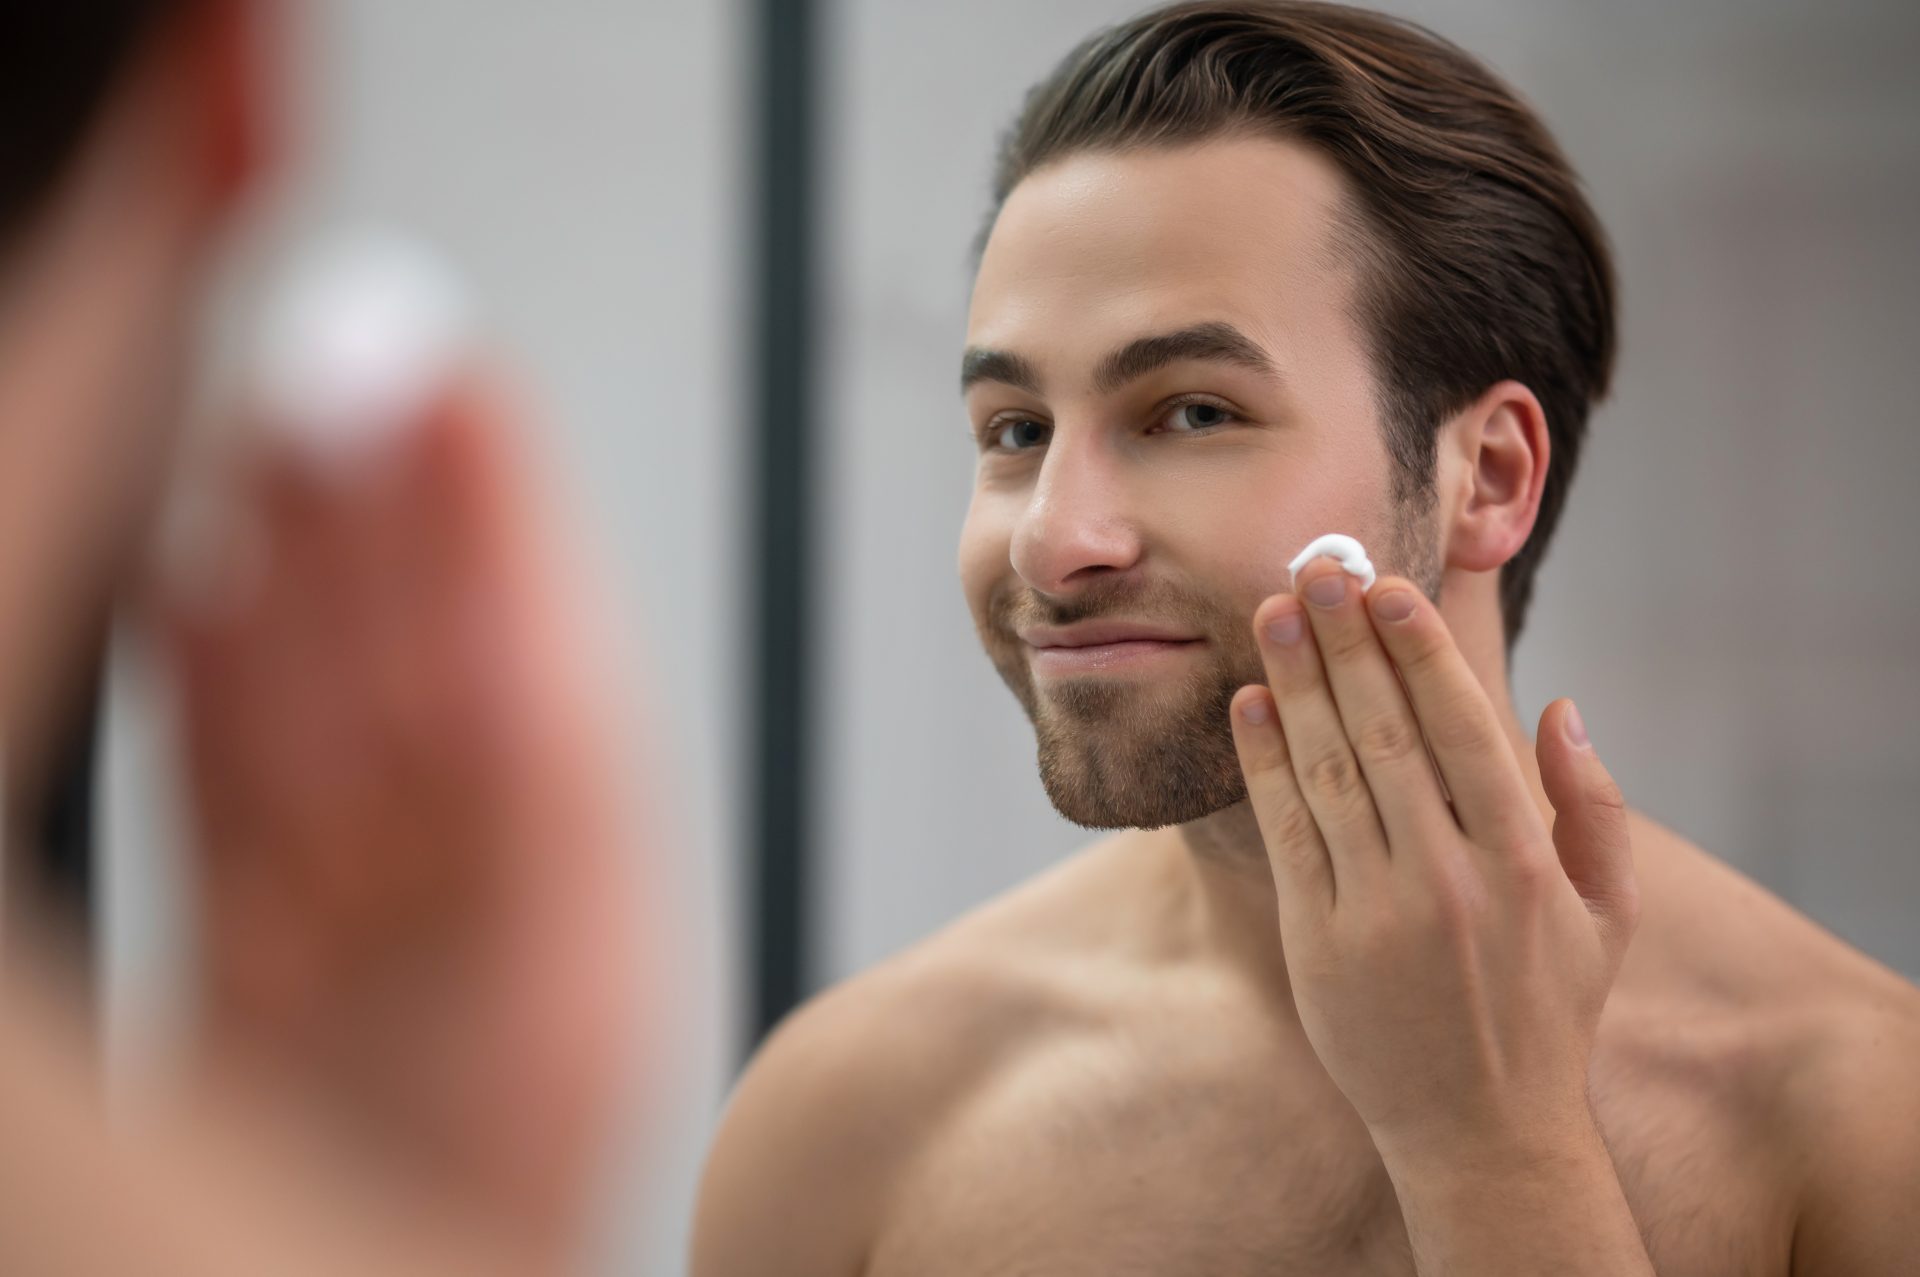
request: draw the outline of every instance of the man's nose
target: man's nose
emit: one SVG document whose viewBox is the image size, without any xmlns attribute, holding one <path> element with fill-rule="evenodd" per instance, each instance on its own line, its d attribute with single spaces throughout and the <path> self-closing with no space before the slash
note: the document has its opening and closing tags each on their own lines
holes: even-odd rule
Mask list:
<svg viewBox="0 0 1920 1277">
<path fill-rule="evenodd" d="M 1011 542 L 1011 565 L 1030 587 L 1044 593 L 1068 593 L 1094 579 L 1132 567 L 1140 558 L 1142 543 L 1119 468 L 1094 439 L 1078 439 L 1057 428 Z"/>
</svg>

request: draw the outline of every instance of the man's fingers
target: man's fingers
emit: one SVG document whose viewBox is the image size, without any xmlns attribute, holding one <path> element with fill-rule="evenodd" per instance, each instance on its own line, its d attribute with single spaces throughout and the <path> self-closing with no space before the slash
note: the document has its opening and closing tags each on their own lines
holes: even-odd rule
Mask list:
<svg viewBox="0 0 1920 1277">
<path fill-rule="evenodd" d="M 1385 577 L 1368 592 L 1368 604 L 1382 642 L 1397 666 L 1453 802 L 1457 823 L 1472 841 L 1484 847 L 1516 848 L 1538 834 L 1539 816 L 1510 743 L 1489 700 L 1434 606 L 1409 580 Z M 1398 616 L 1397 595 L 1410 595 L 1411 608 Z"/>
<path fill-rule="evenodd" d="M 1250 804 L 1259 824 L 1274 876 L 1283 922 L 1291 916 L 1306 918 L 1323 917 L 1333 906 L 1335 895 L 1333 868 L 1316 823 L 1299 790 L 1271 694 L 1265 686 L 1243 686 L 1232 702 L 1231 719 L 1237 753 L 1247 784 Z"/>
<path fill-rule="evenodd" d="M 1313 634 L 1300 600 L 1289 593 L 1268 598 L 1255 613 L 1256 636 L 1298 787 L 1322 834 L 1341 893 L 1360 888 L 1386 871 L 1390 850 L 1372 792 L 1355 756 L 1329 687 Z"/>
<path fill-rule="evenodd" d="M 1338 712 L 1371 792 L 1391 848 L 1415 850 L 1460 835 L 1426 748 L 1414 711 L 1378 635 L 1358 582 L 1332 561 L 1318 560 L 1303 568 L 1297 579 Z"/>
</svg>

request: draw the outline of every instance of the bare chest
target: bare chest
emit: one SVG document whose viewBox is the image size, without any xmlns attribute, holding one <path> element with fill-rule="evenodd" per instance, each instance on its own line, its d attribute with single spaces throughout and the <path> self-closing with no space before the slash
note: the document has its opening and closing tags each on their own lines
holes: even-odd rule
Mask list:
<svg viewBox="0 0 1920 1277">
<path fill-rule="evenodd" d="M 1149 1078 L 1119 1065 L 1088 1059 L 1025 1068 L 968 1104 L 901 1178 L 870 1254 L 865 1277 L 1262 1277 L 1414 1274 L 1414 1262 L 1393 1188 L 1365 1131 L 1322 1073 L 1254 1086 L 1210 1068 Z M 1751 1133 L 1729 1128 L 1709 1101 L 1690 1101 L 1656 1079 L 1617 1078 L 1602 1086 L 1597 1062 L 1594 1103 L 1628 1198 L 1662 1277 L 1755 1277 L 1786 1272 L 1790 1229 Z"/>
</svg>

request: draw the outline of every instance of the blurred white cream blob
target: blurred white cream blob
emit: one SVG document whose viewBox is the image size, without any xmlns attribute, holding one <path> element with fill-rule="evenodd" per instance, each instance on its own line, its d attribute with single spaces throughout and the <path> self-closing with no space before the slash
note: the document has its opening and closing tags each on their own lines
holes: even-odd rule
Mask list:
<svg viewBox="0 0 1920 1277">
<path fill-rule="evenodd" d="M 346 482 L 421 418 L 475 348 L 475 308 L 460 275 L 437 251 L 415 237 L 380 227 L 340 227 L 308 235 L 259 275 L 261 287 L 238 311 L 233 346 L 240 363 L 221 381 L 232 386 L 195 410 L 174 470 L 154 545 L 156 573 L 180 603 L 215 612 L 239 607 L 271 566 L 269 548 L 258 534 L 237 489 L 239 462 L 249 453 L 278 454 Z M 218 409 L 236 395 L 242 408 L 231 418 Z M 220 426 L 224 419 L 242 427 L 239 435 Z"/>
<path fill-rule="evenodd" d="M 270 440 L 285 443 L 309 460 L 322 465 L 349 464 L 374 452 L 420 417 L 451 378 L 472 343 L 473 311 L 467 290 L 453 268 L 428 246 L 391 230 L 361 229 L 330 232 L 297 251 L 268 296 L 248 387 Z"/>
</svg>

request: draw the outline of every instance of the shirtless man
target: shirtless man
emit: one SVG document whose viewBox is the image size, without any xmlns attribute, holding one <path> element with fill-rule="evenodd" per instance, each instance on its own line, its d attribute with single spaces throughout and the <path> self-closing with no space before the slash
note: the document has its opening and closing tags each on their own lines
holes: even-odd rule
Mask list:
<svg viewBox="0 0 1920 1277">
<path fill-rule="evenodd" d="M 1464 54 L 1407 25 L 1348 9 L 1248 1 L 1164 9 L 1094 37 L 1034 92 L 1006 143 L 970 314 L 964 395 L 981 448 L 959 569 L 985 649 L 1035 725 L 1043 784 L 1069 820 L 1121 831 L 797 1012 L 770 1040 L 739 1086 L 709 1161 L 693 1253 L 697 1277 L 945 1277 L 1394 1273 L 1864 1276 L 1920 1272 L 1920 992 L 1671 831 L 1625 806 L 1565 699 L 1550 705 L 1530 738 L 1511 704 L 1507 660 L 1614 351 L 1612 271 L 1600 230 L 1558 149 L 1513 93 Z M 1357 536 L 1382 572 L 1370 591 L 1323 558 L 1288 571 L 1300 548 L 1330 531 Z"/>
</svg>

